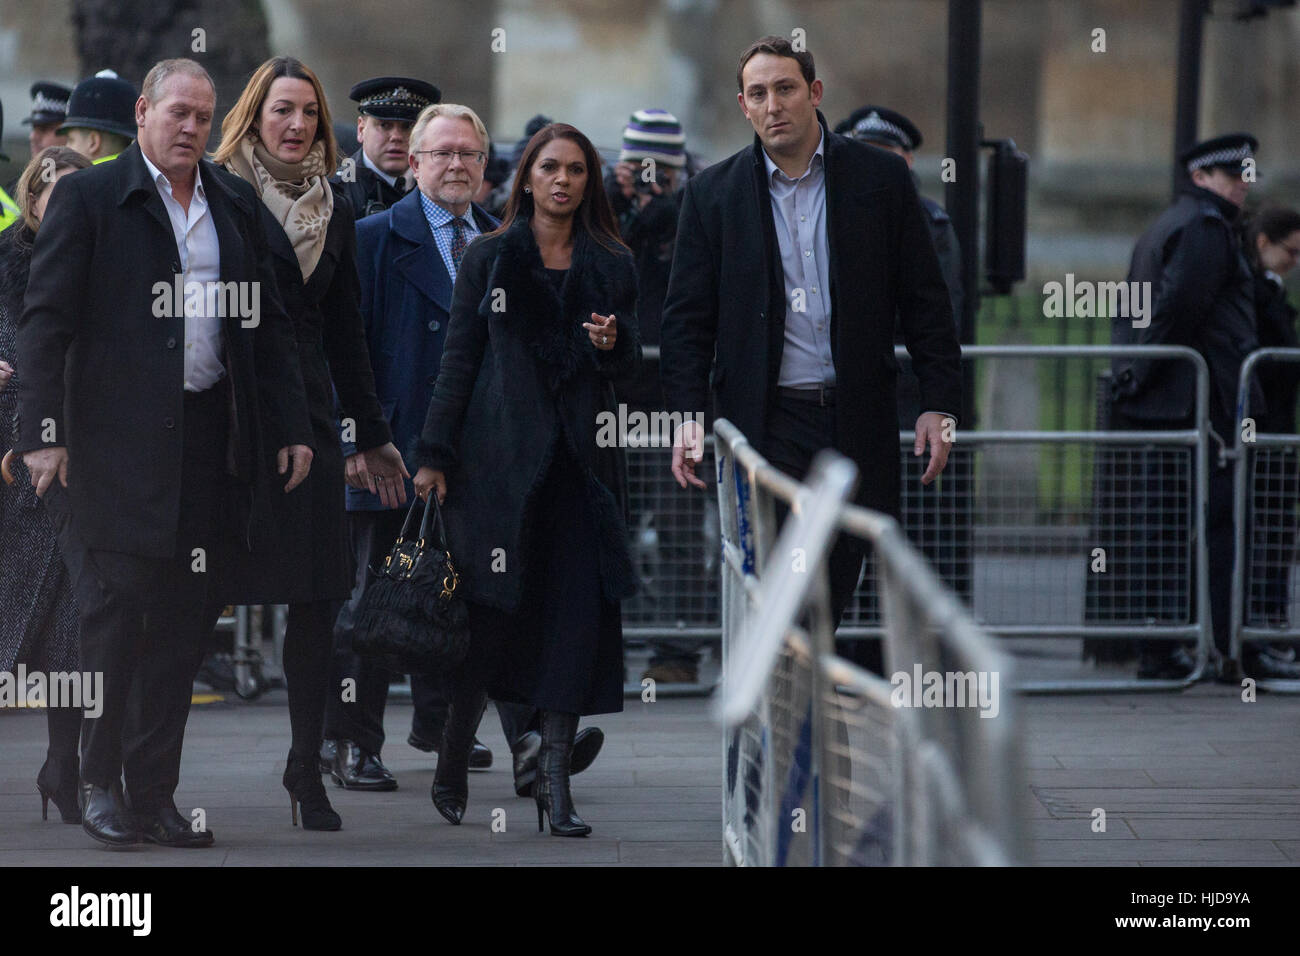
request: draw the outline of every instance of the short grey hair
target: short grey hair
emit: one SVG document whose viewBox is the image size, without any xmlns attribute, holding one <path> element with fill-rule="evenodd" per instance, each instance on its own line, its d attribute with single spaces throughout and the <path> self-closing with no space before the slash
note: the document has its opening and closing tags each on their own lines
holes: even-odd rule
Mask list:
<svg viewBox="0 0 1300 956">
<path fill-rule="evenodd" d="M 147 102 L 154 104 L 162 99 L 164 86 L 167 79 L 173 75 L 180 74 L 205 79 L 213 91 L 214 101 L 216 97 L 215 83 L 202 65 L 190 58 L 173 58 L 160 61 L 153 66 L 145 77 L 142 86 L 142 95 Z"/>
<path fill-rule="evenodd" d="M 490 139 L 487 129 L 479 116 L 468 106 L 450 103 L 437 103 L 426 106 L 417 119 L 411 133 L 408 148 L 409 155 L 414 155 L 420 147 L 422 136 L 432 120 L 440 116 L 445 116 L 469 120 L 483 143 L 482 149 L 485 154 L 490 151 Z"/>
</svg>

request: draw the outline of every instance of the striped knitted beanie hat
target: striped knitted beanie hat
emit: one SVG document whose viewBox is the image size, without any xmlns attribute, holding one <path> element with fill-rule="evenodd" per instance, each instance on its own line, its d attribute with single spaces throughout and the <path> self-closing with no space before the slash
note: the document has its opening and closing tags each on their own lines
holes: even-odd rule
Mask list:
<svg viewBox="0 0 1300 956">
<path fill-rule="evenodd" d="M 684 135 L 681 124 L 673 114 L 661 109 L 644 109 L 633 113 L 624 131 L 619 160 L 638 162 L 646 158 L 673 167 L 683 167 L 685 163 Z"/>
</svg>

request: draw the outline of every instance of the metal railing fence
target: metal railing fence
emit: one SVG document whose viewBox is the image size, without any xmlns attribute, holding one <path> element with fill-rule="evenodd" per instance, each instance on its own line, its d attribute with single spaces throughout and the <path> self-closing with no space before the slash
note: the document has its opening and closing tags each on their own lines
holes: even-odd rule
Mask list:
<svg viewBox="0 0 1300 956">
<path fill-rule="evenodd" d="M 821 454 L 806 482 L 798 483 L 766 463 L 729 421 L 715 424 L 723 559 L 723 684 L 717 711 L 724 722 L 724 854 L 728 863 L 743 865 L 1007 864 L 1027 858 L 1020 806 L 1023 791 L 1014 715 L 1009 662 L 979 631 L 954 595 L 939 581 L 891 518 L 846 504 L 857 475 L 852 463 L 830 452 Z M 880 569 L 889 681 L 835 656 L 826 565 L 830 549 L 839 532 L 869 541 Z M 789 506 L 791 515 L 777 535 L 775 502 Z M 930 689 L 938 676 L 938 698 L 919 694 L 922 680 Z M 915 673 L 914 694 L 901 693 Z M 979 685 L 978 701 L 962 692 Z"/>
</svg>

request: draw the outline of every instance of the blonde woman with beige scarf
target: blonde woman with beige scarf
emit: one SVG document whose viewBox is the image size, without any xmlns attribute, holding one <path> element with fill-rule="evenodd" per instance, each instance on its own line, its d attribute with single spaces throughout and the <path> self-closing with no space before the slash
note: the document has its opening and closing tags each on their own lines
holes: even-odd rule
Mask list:
<svg viewBox="0 0 1300 956">
<path fill-rule="evenodd" d="M 327 181 L 337 166 L 337 150 L 324 91 L 315 74 L 295 58 L 281 56 L 267 61 L 256 71 L 222 125 L 222 139 L 214 159 L 254 186 L 261 198 L 280 297 L 296 328 L 300 363 L 312 418 L 315 457 L 309 478 L 293 491 L 277 495 L 275 545 L 237 570 L 235 604 L 290 604 L 283 658 L 293 739 L 283 782 L 290 793 L 295 825 L 301 807 L 304 829 L 338 830 L 341 824 L 322 786 L 318 754 L 322 740 L 335 616 L 354 584 L 344 511 L 344 482 L 377 493 L 389 508 L 405 504 L 404 477 L 409 477 L 376 396 L 363 324 L 356 267 L 354 212 L 344 195 Z M 356 450 L 345 462 L 338 421 Z"/>
</svg>

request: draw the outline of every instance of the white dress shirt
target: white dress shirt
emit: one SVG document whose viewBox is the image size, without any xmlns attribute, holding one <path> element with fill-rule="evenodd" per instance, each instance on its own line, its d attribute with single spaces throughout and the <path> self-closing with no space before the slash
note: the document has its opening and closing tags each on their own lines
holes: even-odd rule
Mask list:
<svg viewBox="0 0 1300 956">
<path fill-rule="evenodd" d="M 222 353 L 222 320 L 219 312 L 224 298 L 220 293 L 220 248 L 215 224 L 210 213 L 201 176 L 196 169 L 196 184 L 187 212 L 174 197 L 171 182 L 141 151 L 141 155 L 154 181 L 170 219 L 183 273 L 185 337 L 184 366 L 184 390 L 194 392 L 206 390 L 222 379 L 226 373 L 220 357 Z"/>
<path fill-rule="evenodd" d="M 378 167 L 370 158 L 363 148 L 362 154 L 364 165 L 378 176 L 391 187 L 397 188 L 397 176 L 385 172 Z"/>
</svg>

